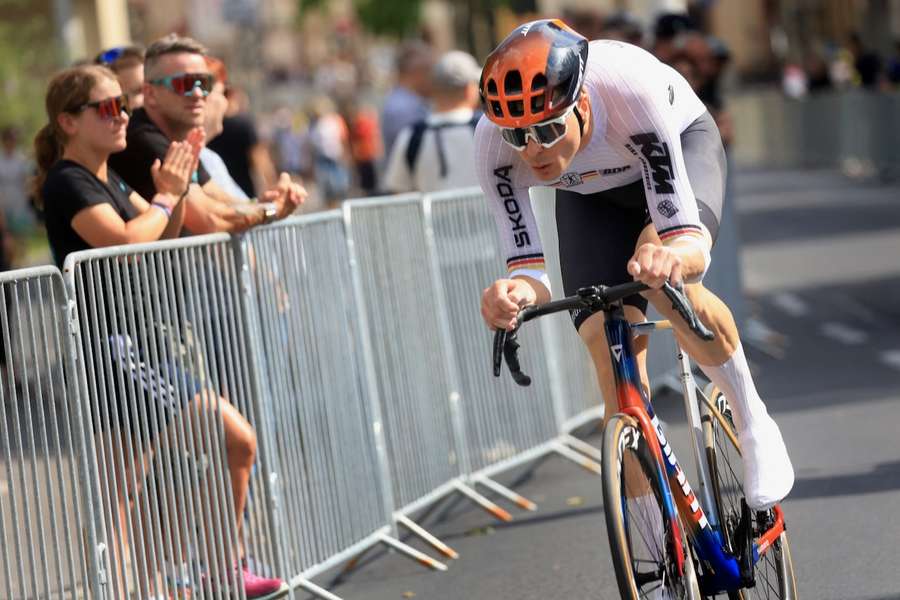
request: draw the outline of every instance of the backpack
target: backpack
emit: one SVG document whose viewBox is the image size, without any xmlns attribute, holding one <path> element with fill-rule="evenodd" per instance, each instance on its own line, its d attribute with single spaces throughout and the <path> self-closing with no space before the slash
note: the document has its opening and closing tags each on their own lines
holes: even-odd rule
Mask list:
<svg viewBox="0 0 900 600">
<path fill-rule="evenodd" d="M 470 120 L 466 123 L 446 123 L 438 125 L 429 125 L 426 120 L 422 120 L 418 121 L 412 125 L 412 132 L 406 150 L 406 163 L 410 173 L 414 173 L 416 164 L 421 147 L 422 140 L 425 132 L 430 129 L 435 130 L 438 139 L 437 140 L 438 157 L 440 162 L 440 171 L 441 177 L 446 177 L 447 173 L 447 164 L 443 146 L 440 140 L 440 130 L 447 128 L 463 126 L 467 125 L 472 128 L 473 133 L 482 114 L 476 112 Z"/>
</svg>

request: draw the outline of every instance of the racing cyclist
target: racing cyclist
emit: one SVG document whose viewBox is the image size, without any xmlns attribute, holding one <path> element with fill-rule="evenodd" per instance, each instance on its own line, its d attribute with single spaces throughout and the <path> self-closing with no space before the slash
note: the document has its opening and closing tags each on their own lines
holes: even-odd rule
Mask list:
<svg viewBox="0 0 900 600">
<path fill-rule="evenodd" d="M 642 322 L 649 301 L 672 324 L 679 343 L 729 400 L 744 458 L 744 490 L 749 507 L 763 511 L 783 499 L 793 486 L 794 472 L 779 429 L 756 390 L 730 309 L 702 284 L 721 218 L 726 167 L 720 134 L 710 114 L 682 76 L 638 46 L 610 40 L 589 41 L 559 20 L 539 20 L 520 25 L 487 57 L 479 83 L 484 114 L 476 130 L 476 162 L 480 184 L 491 204 L 501 236 L 509 273 L 483 292 L 481 310 L 490 328 L 512 329 L 521 306 L 550 301 L 551 292 L 543 252 L 528 193 L 530 186 L 556 187 L 556 210 L 562 280 L 566 296 L 581 287 L 599 283 L 613 285 L 637 279 L 653 289 L 624 301 L 627 319 Z M 601 314 L 582 309 L 572 315 L 575 327 L 591 353 L 606 404 L 606 416 L 616 412 L 613 374 Z M 702 322 L 716 334 L 713 342 L 696 338 L 659 290 L 665 281 L 685 284 L 685 291 Z M 646 366 L 647 336 L 634 340 L 642 384 L 649 394 Z"/>
</svg>

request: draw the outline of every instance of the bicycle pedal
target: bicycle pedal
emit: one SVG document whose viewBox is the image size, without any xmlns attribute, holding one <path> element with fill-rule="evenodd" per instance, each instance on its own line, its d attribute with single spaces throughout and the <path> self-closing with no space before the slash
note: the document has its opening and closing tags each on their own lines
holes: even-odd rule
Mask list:
<svg viewBox="0 0 900 600">
<path fill-rule="evenodd" d="M 741 517 L 736 532 L 736 540 L 739 551 L 739 567 L 742 588 L 751 588 L 755 587 L 755 583 L 753 553 L 754 533 L 752 524 L 751 511 L 745 499 L 741 498 Z"/>
</svg>

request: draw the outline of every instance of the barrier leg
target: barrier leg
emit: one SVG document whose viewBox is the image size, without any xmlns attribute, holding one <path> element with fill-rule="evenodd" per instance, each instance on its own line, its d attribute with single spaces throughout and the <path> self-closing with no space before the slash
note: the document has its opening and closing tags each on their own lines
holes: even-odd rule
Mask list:
<svg viewBox="0 0 900 600">
<path fill-rule="evenodd" d="M 440 552 L 451 559 L 459 559 L 459 554 L 443 542 L 410 519 L 403 515 L 398 515 L 395 520 L 405 527 L 431 545 Z"/>
<path fill-rule="evenodd" d="M 417 550 L 385 534 L 379 535 L 379 541 L 425 566 L 435 570 L 443 571 L 447 571 L 447 566 L 424 553 Z"/>
<path fill-rule="evenodd" d="M 598 475 L 601 473 L 601 465 L 597 462 L 583 455 L 576 452 L 560 441 L 553 445 L 553 450 L 562 456 L 572 461 L 591 472 Z"/>
<path fill-rule="evenodd" d="M 568 434 L 562 437 L 563 442 L 574 449 L 598 461 L 602 461 L 602 451 L 594 446 L 572 435 Z"/>
<path fill-rule="evenodd" d="M 301 588 L 311 593 L 318 598 L 325 600 L 342 600 L 341 598 L 305 579 L 301 579 L 293 586 L 296 588 Z"/>
<path fill-rule="evenodd" d="M 505 522 L 509 522 L 513 520 L 512 516 L 508 512 L 492 501 L 480 494 L 470 487 L 461 482 L 457 481 L 454 486 L 459 492 L 466 496 L 495 517 Z"/>
<path fill-rule="evenodd" d="M 487 476 L 478 476 L 472 480 L 490 489 L 499 495 L 506 498 L 524 510 L 537 511 L 537 505 L 533 502 L 510 489 L 500 484 Z"/>
</svg>

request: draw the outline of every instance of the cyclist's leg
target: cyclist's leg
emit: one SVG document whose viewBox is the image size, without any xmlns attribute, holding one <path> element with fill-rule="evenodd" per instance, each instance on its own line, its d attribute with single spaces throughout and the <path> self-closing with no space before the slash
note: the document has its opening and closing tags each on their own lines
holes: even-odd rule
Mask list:
<svg viewBox="0 0 900 600">
<path fill-rule="evenodd" d="M 585 196 L 565 190 L 557 190 L 556 212 L 562 280 L 565 294 L 572 295 L 581 287 L 600 284 L 613 285 L 632 281 L 626 267 L 636 241 L 649 221 L 641 180 L 625 186 Z M 617 405 L 608 345 L 606 341 L 602 314 L 583 309 L 572 314 L 573 322 L 592 357 L 605 403 L 605 419 L 616 413 Z M 643 321 L 647 305 L 646 299 L 636 296 L 625 300 L 626 318 L 632 321 Z M 645 365 L 647 344 L 646 337 L 635 339 L 635 351 L 644 387 L 648 387 Z"/>
<path fill-rule="evenodd" d="M 583 321 L 578 329 L 579 335 L 587 347 L 593 362 L 605 404 L 604 425 L 617 411 L 617 403 L 612 364 L 604 327 L 604 317 L 602 313 L 592 315 Z M 646 369 L 646 362 L 648 342 L 647 336 L 640 336 L 634 340 L 634 348 L 639 374 L 643 388 L 649 397 L 649 381 Z M 644 314 L 639 308 L 629 305 L 625 305 L 625 316 L 631 322 L 638 322 L 644 320 Z"/>
<path fill-rule="evenodd" d="M 716 334 L 715 339 L 707 342 L 696 337 L 661 292 L 650 292 L 645 295 L 657 310 L 671 322 L 679 343 L 705 373 L 726 395 L 733 409 L 735 423 L 745 456 L 744 485 L 748 503 L 753 508 L 760 509 L 768 507 L 784 498 L 793 486 L 794 474 L 779 428 L 768 412 L 757 391 L 745 357 L 733 316 L 725 303 L 700 283 L 685 285 L 686 292 L 702 322 Z M 638 244 L 650 242 L 659 243 L 655 230 L 649 226 L 640 236 Z"/>
</svg>

